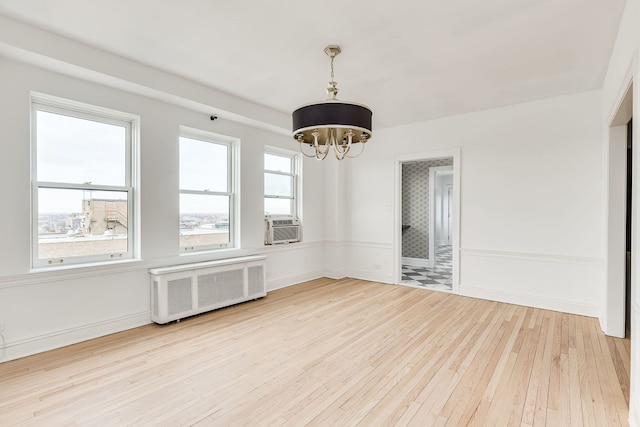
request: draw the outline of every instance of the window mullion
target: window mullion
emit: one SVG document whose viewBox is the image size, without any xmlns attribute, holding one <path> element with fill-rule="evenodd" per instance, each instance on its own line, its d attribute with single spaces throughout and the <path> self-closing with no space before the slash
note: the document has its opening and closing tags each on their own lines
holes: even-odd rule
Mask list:
<svg viewBox="0 0 640 427">
<path fill-rule="evenodd" d="M 105 185 L 83 184 L 66 183 L 52 182 L 45 182 L 35 181 L 38 188 L 65 189 L 87 190 L 98 191 L 128 191 L 132 188 L 129 186 L 113 186 Z"/>
<path fill-rule="evenodd" d="M 278 171 L 276 171 L 265 169 L 265 173 L 280 175 L 285 176 L 294 177 L 295 175 L 294 173 L 290 173 Z"/>
<path fill-rule="evenodd" d="M 282 199 L 293 199 L 296 197 L 292 196 L 285 196 L 277 195 L 265 194 L 264 196 L 265 198 Z"/>
<path fill-rule="evenodd" d="M 180 190 L 179 193 L 182 194 L 206 195 L 221 196 L 229 196 L 233 194 L 232 192 L 218 192 L 214 191 L 194 190 Z"/>
</svg>

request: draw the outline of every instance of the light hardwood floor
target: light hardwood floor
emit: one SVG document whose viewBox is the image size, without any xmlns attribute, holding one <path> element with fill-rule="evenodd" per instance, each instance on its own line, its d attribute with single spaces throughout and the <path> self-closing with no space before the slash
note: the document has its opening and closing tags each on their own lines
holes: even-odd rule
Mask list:
<svg viewBox="0 0 640 427">
<path fill-rule="evenodd" d="M 26 358 L 0 364 L 0 425 L 164 425 L 169 426 L 208 425 L 337 425 L 341 426 L 408 425 L 554 426 L 577 425 L 605 426 L 628 425 L 629 341 L 604 337 L 596 319 L 456 296 L 450 294 L 350 279 L 340 280 L 321 279 L 270 293 L 265 299 L 223 309 L 166 326 L 150 325 Z"/>
</svg>

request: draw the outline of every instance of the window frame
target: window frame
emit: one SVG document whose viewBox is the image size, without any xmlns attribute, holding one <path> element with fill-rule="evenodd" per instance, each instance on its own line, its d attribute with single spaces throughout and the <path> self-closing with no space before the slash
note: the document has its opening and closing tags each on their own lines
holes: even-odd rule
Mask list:
<svg viewBox="0 0 640 427">
<path fill-rule="evenodd" d="M 291 177 L 292 181 L 292 197 L 273 195 L 266 194 L 263 184 L 263 212 L 265 217 L 270 216 L 278 216 L 282 214 L 267 214 L 265 211 L 265 203 L 266 199 L 287 199 L 291 201 L 291 216 L 295 218 L 300 218 L 300 203 L 301 197 L 299 188 L 301 187 L 301 158 L 300 153 L 275 147 L 265 146 L 263 156 L 263 181 L 267 173 L 272 174 Z M 266 154 L 270 155 L 289 158 L 291 165 L 291 173 L 267 169 L 264 163 L 264 159 Z"/>
<path fill-rule="evenodd" d="M 137 146 L 139 126 L 139 117 L 131 114 L 39 93 L 32 92 L 30 105 L 31 117 L 31 231 L 31 263 L 33 270 L 47 267 L 80 266 L 96 263 L 110 263 L 118 261 L 137 259 L 139 245 L 137 233 Z M 117 192 L 126 193 L 127 197 L 127 251 L 117 252 L 88 255 L 48 258 L 39 258 L 39 189 L 50 189 Z M 38 111 L 111 125 L 125 127 L 125 179 L 123 185 L 106 185 L 87 183 L 80 184 L 75 183 L 38 180 L 38 146 L 37 115 Z"/>
<path fill-rule="evenodd" d="M 217 244 L 194 246 L 184 246 L 180 244 L 180 237 L 178 240 L 180 254 L 192 254 L 237 248 L 239 236 L 239 208 L 238 204 L 239 184 L 238 176 L 239 172 L 239 167 L 238 154 L 240 141 L 236 138 L 184 126 L 180 126 L 180 131 L 178 139 L 178 154 L 179 152 L 180 138 L 185 138 L 213 144 L 227 146 L 227 192 L 204 190 L 185 190 L 180 187 L 180 169 L 181 167 L 180 156 L 178 156 L 178 199 L 183 194 L 215 196 L 224 196 L 228 197 L 229 203 L 229 241 L 225 244 Z M 179 217 L 181 214 L 180 199 L 179 201 L 178 210 Z M 178 217 L 178 233 L 180 233 L 179 225 L 180 219 Z"/>
</svg>

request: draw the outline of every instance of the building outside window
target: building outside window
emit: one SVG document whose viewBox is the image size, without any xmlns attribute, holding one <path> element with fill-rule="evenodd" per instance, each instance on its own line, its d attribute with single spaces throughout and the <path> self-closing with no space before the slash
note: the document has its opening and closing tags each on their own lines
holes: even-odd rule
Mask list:
<svg viewBox="0 0 640 427">
<path fill-rule="evenodd" d="M 234 162 L 235 144 L 233 140 L 217 135 L 191 129 L 183 128 L 179 141 L 180 217 L 180 249 L 184 252 L 207 250 L 232 247 L 236 228 L 235 219 L 235 177 Z"/>
<path fill-rule="evenodd" d="M 134 185 L 134 146 L 133 137 L 137 122 L 135 116 L 52 97 L 34 95 L 32 105 L 32 146 L 33 266 L 38 267 L 118 260 L 132 258 L 134 253 L 133 231 Z"/>
<path fill-rule="evenodd" d="M 299 170 L 299 154 L 291 152 L 273 149 L 267 149 L 264 155 L 264 211 L 265 215 L 277 215 L 298 216 L 297 193 Z"/>
</svg>

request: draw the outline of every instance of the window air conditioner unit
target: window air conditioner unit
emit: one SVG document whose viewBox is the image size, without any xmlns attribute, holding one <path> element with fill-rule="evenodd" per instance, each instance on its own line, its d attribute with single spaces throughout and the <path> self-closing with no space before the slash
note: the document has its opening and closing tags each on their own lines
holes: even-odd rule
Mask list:
<svg viewBox="0 0 640 427">
<path fill-rule="evenodd" d="M 287 243 L 300 242 L 301 226 L 300 222 L 297 218 L 290 216 L 269 216 L 265 218 L 265 243 L 270 245 Z"/>
</svg>

